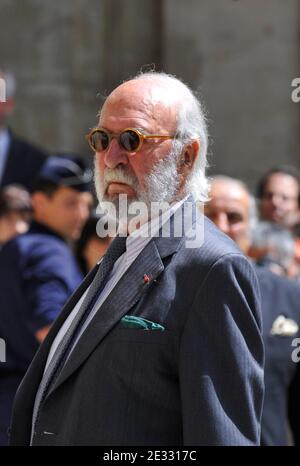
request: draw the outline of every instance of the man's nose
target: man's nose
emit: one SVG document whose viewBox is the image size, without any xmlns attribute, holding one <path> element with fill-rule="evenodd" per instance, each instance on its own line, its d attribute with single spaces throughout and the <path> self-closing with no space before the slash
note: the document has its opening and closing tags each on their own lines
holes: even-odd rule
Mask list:
<svg viewBox="0 0 300 466">
<path fill-rule="evenodd" d="M 272 200 L 273 202 L 273 204 L 278 205 L 283 203 L 284 201 L 284 196 L 283 196 L 280 194 L 273 194 Z"/>
<path fill-rule="evenodd" d="M 115 168 L 120 164 L 124 164 L 122 165 L 128 164 L 128 157 L 125 151 L 120 146 L 118 142 L 114 137 L 110 142 L 110 144 L 107 150 L 104 155 L 104 159 L 105 165 L 109 168 Z"/>
<path fill-rule="evenodd" d="M 271 194 L 273 195 L 269 197 L 269 202 L 271 207 L 274 208 L 280 208 L 284 202 L 284 201 L 281 195 L 277 194 Z"/>
</svg>

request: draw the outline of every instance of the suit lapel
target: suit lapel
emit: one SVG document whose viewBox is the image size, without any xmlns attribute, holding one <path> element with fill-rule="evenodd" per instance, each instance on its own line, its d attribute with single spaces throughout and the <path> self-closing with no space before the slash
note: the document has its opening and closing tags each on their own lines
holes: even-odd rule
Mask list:
<svg viewBox="0 0 300 466">
<path fill-rule="evenodd" d="M 157 278 L 160 273 L 164 270 L 163 259 L 172 254 L 178 249 L 184 237 L 186 226 L 191 227 L 191 222 L 186 222 L 185 215 L 176 215 L 171 217 L 170 222 L 170 234 L 166 237 L 153 237 L 133 263 L 125 273 L 105 301 L 101 306 L 76 345 L 57 380 L 49 392 L 48 396 L 73 374 L 83 363 L 89 356 L 95 348 L 121 319 L 138 301 L 148 289 L 151 282 Z M 86 279 L 76 293 L 62 312 L 53 330 L 53 336 L 51 335 L 47 347 L 47 354 L 56 335 L 60 327 L 79 299 L 84 291 L 91 282 L 96 272 L 95 270 L 88 280 Z M 180 235 L 178 237 L 174 233 L 179 224 L 181 225 Z M 144 282 L 144 274 L 150 278 L 150 282 Z M 195 205 L 190 197 L 187 202 L 191 202 Z M 180 210 L 184 211 L 183 207 L 176 212 L 180 214 Z"/>
<path fill-rule="evenodd" d="M 53 387 L 49 392 L 48 396 L 70 376 L 86 359 L 108 333 L 132 307 L 141 297 L 143 293 L 147 292 L 147 288 L 151 282 L 163 271 L 164 266 L 155 243 L 152 239 L 125 273 L 100 308 L 79 340 L 64 368 Z M 144 275 L 148 275 L 150 282 L 144 282 Z"/>
</svg>

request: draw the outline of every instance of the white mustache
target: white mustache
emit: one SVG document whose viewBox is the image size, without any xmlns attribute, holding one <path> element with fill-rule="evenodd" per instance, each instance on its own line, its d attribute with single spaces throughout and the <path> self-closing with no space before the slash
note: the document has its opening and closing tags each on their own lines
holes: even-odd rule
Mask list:
<svg viewBox="0 0 300 466">
<path fill-rule="evenodd" d="M 133 188 L 136 188 L 138 184 L 136 177 L 131 174 L 124 172 L 124 170 L 119 168 L 113 169 L 106 167 L 104 171 L 104 177 L 103 175 L 105 186 L 106 188 L 110 182 L 117 182 L 124 183 L 128 185 Z"/>
</svg>

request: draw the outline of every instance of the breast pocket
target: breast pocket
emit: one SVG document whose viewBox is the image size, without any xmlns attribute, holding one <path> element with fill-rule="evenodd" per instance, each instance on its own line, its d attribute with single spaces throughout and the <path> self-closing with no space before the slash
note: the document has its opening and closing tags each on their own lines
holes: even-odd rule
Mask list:
<svg viewBox="0 0 300 466">
<path fill-rule="evenodd" d="M 162 331 L 160 330 L 154 330 L 136 329 L 120 327 L 116 327 L 111 333 L 111 340 L 117 340 L 125 342 L 141 344 L 149 345 L 153 344 L 162 345 L 171 345 L 175 343 L 176 339 L 174 332 L 167 330 Z"/>
<path fill-rule="evenodd" d="M 107 343 L 106 350 L 107 360 L 111 360 L 108 368 L 109 372 L 110 381 L 114 381 L 115 386 L 122 391 L 122 396 L 126 394 L 126 402 L 131 406 L 135 406 L 138 411 L 147 404 L 162 408 L 169 407 L 170 401 L 177 397 L 178 362 L 177 349 L 177 338 L 173 331 L 166 330 L 162 331 L 125 328 L 116 328 L 111 333 Z"/>
</svg>

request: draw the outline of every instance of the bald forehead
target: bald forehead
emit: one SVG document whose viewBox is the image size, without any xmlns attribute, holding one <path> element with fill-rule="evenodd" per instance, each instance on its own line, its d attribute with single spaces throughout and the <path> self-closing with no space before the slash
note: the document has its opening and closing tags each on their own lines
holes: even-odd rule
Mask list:
<svg viewBox="0 0 300 466">
<path fill-rule="evenodd" d="M 151 77 L 153 78 L 136 79 L 125 82 L 116 88 L 109 96 L 107 100 L 116 99 L 123 99 L 133 95 L 143 100 L 151 102 L 153 105 L 160 104 L 167 106 L 172 106 L 176 105 L 179 99 L 179 95 L 183 93 L 181 83 L 167 82 Z"/>
<path fill-rule="evenodd" d="M 230 201 L 234 201 L 243 203 L 245 205 L 250 206 L 251 200 L 249 194 L 243 186 L 237 182 L 233 181 L 218 180 L 214 180 L 211 185 L 211 198 L 221 200 L 225 202 Z"/>
<path fill-rule="evenodd" d="M 125 118 L 130 114 L 135 115 L 137 118 L 168 122 L 170 127 L 175 128 L 177 119 L 178 105 L 178 94 L 171 92 L 171 89 L 163 83 L 158 82 L 154 79 L 147 78 L 128 81 L 119 86 L 109 95 L 104 104 L 100 113 L 100 121 L 113 113 L 117 113 L 120 118 Z"/>
</svg>

